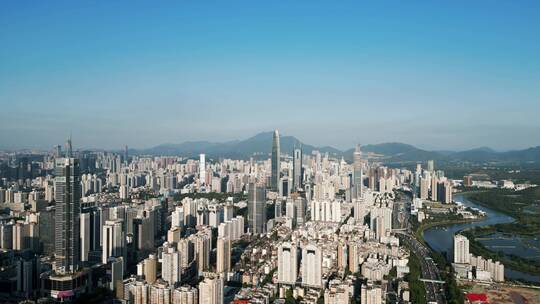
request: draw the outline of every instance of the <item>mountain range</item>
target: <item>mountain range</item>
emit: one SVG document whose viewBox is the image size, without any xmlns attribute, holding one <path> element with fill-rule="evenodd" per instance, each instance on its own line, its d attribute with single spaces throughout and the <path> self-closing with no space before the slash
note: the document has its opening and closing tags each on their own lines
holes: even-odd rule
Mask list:
<svg viewBox="0 0 540 304">
<path fill-rule="evenodd" d="M 401 143 L 393 142 L 387 143 L 363 145 L 361 149 L 365 157 L 379 159 L 385 162 L 404 162 L 433 160 L 442 161 L 463 161 L 476 162 L 499 161 L 515 161 L 519 162 L 540 161 L 540 146 L 532 147 L 527 149 L 503 152 L 498 152 L 486 147 L 482 147 L 464 151 L 430 151 L 418 148 L 412 145 Z M 272 140 L 273 132 L 263 132 L 244 140 L 238 140 L 218 143 L 206 141 L 190 141 L 177 144 L 163 144 L 147 149 L 130 149 L 130 154 L 143 155 L 179 155 L 192 158 L 198 157 L 199 153 L 204 153 L 210 158 L 221 158 L 246 159 L 251 157 L 260 158 L 268 158 L 272 148 Z M 314 151 L 318 151 L 323 154 L 327 153 L 334 157 L 342 157 L 349 161 L 352 160 L 354 148 L 343 151 L 329 146 L 318 147 L 304 143 L 293 136 L 280 136 L 280 148 L 283 154 L 291 155 L 294 147 L 301 147 L 304 154 L 310 154 Z"/>
</svg>

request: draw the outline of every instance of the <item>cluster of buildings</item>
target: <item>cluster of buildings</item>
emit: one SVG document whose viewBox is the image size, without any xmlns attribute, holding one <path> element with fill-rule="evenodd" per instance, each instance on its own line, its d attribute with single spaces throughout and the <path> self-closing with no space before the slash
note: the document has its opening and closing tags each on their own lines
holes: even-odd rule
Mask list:
<svg viewBox="0 0 540 304">
<path fill-rule="evenodd" d="M 464 236 L 460 234 L 456 234 L 454 237 L 454 261 L 453 266 L 457 277 L 465 279 L 483 281 L 504 282 L 504 265 L 498 261 L 494 261 L 491 259 L 487 259 L 487 260 L 480 256 L 475 256 L 469 252 L 469 240 Z"/>
<path fill-rule="evenodd" d="M 409 253 L 400 243 L 393 230 L 396 218 L 394 190 L 413 188 L 420 196 L 443 202 L 451 201 L 452 185 L 442 174 L 431 169 L 413 171 L 387 167 L 364 160 L 359 145 L 354 151 L 352 164 L 315 151 L 305 155 L 300 146 L 282 154 L 277 130 L 274 134 L 270 158 L 261 160 L 212 160 L 201 154 L 196 160 L 175 156 L 129 156 L 127 146 L 123 152 L 73 152 L 70 139 L 63 150 L 59 146 L 46 155 L 9 160 L 8 174 L 0 182 L 0 205 L 5 208 L 0 220 L 0 300 L 29 299 L 44 302 L 69 302 L 81 297 L 91 295 L 99 288 L 107 288 L 119 303 L 149 304 L 204 303 L 218 304 L 232 302 L 268 303 L 272 300 L 279 304 L 292 296 L 303 303 L 315 303 L 323 298 L 326 303 L 345 303 L 357 301 L 369 304 L 385 303 L 390 292 L 407 304 L 410 296 L 405 276 L 408 272 Z M 480 269 L 481 261 L 476 260 L 476 268 Z"/>
</svg>

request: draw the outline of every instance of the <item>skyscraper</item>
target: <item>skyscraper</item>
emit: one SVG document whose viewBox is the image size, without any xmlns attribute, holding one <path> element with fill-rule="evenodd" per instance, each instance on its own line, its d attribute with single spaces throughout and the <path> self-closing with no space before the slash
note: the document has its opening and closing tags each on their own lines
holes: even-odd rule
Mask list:
<svg viewBox="0 0 540 304">
<path fill-rule="evenodd" d="M 454 236 L 454 263 L 464 264 L 468 264 L 470 262 L 469 247 L 469 241 L 465 236 L 458 234 Z"/>
<path fill-rule="evenodd" d="M 299 148 L 295 148 L 293 154 L 293 192 L 297 192 L 299 188 L 302 188 L 303 179 L 302 168 L 302 150 Z"/>
<path fill-rule="evenodd" d="M 110 257 L 123 257 L 125 248 L 125 238 L 123 230 L 123 219 L 115 219 L 113 220 L 107 220 L 103 226 L 102 241 L 102 263 L 106 265 Z"/>
<path fill-rule="evenodd" d="M 256 234 L 260 234 L 265 232 L 266 222 L 266 194 L 265 190 L 263 186 L 255 183 L 250 183 L 248 186 L 248 227 L 251 233 Z"/>
<path fill-rule="evenodd" d="M 229 238 L 225 237 L 219 237 L 217 240 L 217 254 L 216 269 L 217 273 L 225 273 L 231 271 L 231 242 Z"/>
<path fill-rule="evenodd" d="M 206 183 L 206 169 L 205 158 L 205 154 L 200 154 L 199 165 L 199 181 L 201 185 Z"/>
<path fill-rule="evenodd" d="M 79 166 L 78 160 L 73 158 L 58 158 L 55 162 L 55 171 L 56 175 L 55 180 L 55 199 L 56 203 L 55 210 L 55 245 L 56 271 L 60 273 L 69 273 L 76 272 L 80 266 L 80 210 L 81 184 Z M 69 142 L 71 146 L 71 140 Z"/>
<path fill-rule="evenodd" d="M 271 188 L 274 192 L 279 190 L 280 173 L 280 147 L 279 134 L 278 130 L 275 130 L 273 136 L 273 140 L 271 160 Z"/>
<path fill-rule="evenodd" d="M 317 287 L 321 287 L 322 283 L 322 256 L 321 249 L 315 245 L 309 244 L 304 247 L 302 251 L 302 284 L 306 286 Z"/>
<path fill-rule="evenodd" d="M 296 283 L 298 272 L 298 249 L 296 244 L 292 244 L 288 242 L 283 242 L 278 248 L 278 282 L 284 284 L 289 284 L 293 285 Z"/>
<path fill-rule="evenodd" d="M 66 143 L 66 158 L 71 158 L 73 157 L 72 144 L 71 134 Z"/>
<path fill-rule="evenodd" d="M 180 259 L 181 259 L 180 253 L 176 249 L 176 247 L 171 247 L 171 245 L 166 242 L 163 247 L 162 260 L 162 279 L 167 282 L 172 286 L 180 282 L 181 278 L 181 269 L 180 267 L 181 263 Z"/>
<path fill-rule="evenodd" d="M 360 146 L 361 145 L 357 144 L 353 155 L 353 161 L 354 159 L 353 166 L 353 198 L 360 198 L 362 193 L 362 188 L 363 184 L 362 177 L 362 166 L 361 155 Z"/>
</svg>

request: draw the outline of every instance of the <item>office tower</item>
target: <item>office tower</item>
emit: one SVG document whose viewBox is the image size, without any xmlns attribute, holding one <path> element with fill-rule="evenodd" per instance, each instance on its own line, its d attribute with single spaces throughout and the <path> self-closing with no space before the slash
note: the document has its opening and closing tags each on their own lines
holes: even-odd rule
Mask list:
<svg viewBox="0 0 540 304">
<path fill-rule="evenodd" d="M 322 254 L 320 248 L 313 244 L 309 244 L 304 247 L 302 251 L 302 284 L 305 286 L 318 287 L 322 287 Z"/>
<path fill-rule="evenodd" d="M 124 150 L 124 161 L 127 165 L 129 162 L 128 146 L 129 145 L 125 145 Z"/>
<path fill-rule="evenodd" d="M 231 242 L 229 238 L 219 237 L 217 240 L 217 254 L 216 269 L 217 273 L 228 273 L 231 269 Z"/>
<path fill-rule="evenodd" d="M 296 192 L 300 189 L 302 188 L 303 181 L 302 164 L 302 150 L 299 148 L 295 148 L 293 152 L 293 191 Z"/>
<path fill-rule="evenodd" d="M 206 183 L 206 167 L 205 158 L 205 154 L 200 154 L 199 163 L 199 181 L 201 185 Z"/>
<path fill-rule="evenodd" d="M 115 258 L 111 258 L 110 262 L 111 266 L 111 273 L 110 290 L 115 290 L 119 288 L 123 288 L 122 283 L 123 278 L 124 274 L 124 258 L 122 257 L 113 257 Z"/>
<path fill-rule="evenodd" d="M 465 236 L 458 234 L 457 233 L 454 237 L 454 263 L 461 264 L 469 264 L 470 262 L 469 247 L 469 241 Z"/>
<path fill-rule="evenodd" d="M 279 133 L 276 129 L 273 134 L 273 141 L 271 159 L 271 187 L 272 191 L 279 191 L 280 173 L 281 168 L 280 165 L 280 142 Z"/>
<path fill-rule="evenodd" d="M 362 164 L 360 146 L 361 145 L 357 144 L 353 155 L 353 198 L 360 198 L 362 195 L 363 180 L 362 179 Z"/>
<path fill-rule="evenodd" d="M 211 277 L 206 277 L 203 281 L 199 283 L 199 304 L 223 304 L 224 300 L 224 296 L 223 292 L 224 290 L 224 286 L 223 279 L 219 276 L 209 276 Z"/>
<path fill-rule="evenodd" d="M 155 255 L 151 254 L 143 261 L 143 274 L 145 279 L 149 284 L 153 284 L 156 280 L 157 276 L 157 258 Z"/>
<path fill-rule="evenodd" d="M 428 160 L 427 165 L 427 171 L 432 172 L 434 171 L 434 160 Z"/>
<path fill-rule="evenodd" d="M 72 144 L 71 134 L 66 143 L 66 158 L 71 158 L 73 157 Z"/>
<path fill-rule="evenodd" d="M 306 218 L 307 200 L 302 197 L 298 196 L 294 198 L 295 209 L 296 215 L 296 223 L 297 225 L 301 225 L 305 223 L 306 222 Z"/>
<path fill-rule="evenodd" d="M 55 208 L 55 247 L 56 271 L 60 273 L 69 273 L 76 272 L 80 266 L 80 225 L 80 200 L 81 194 L 80 189 L 81 185 L 78 159 L 72 158 L 60 158 L 55 160 L 55 188 L 55 199 L 56 203 Z M 68 154 L 71 149 L 71 138 L 69 141 Z"/>
<path fill-rule="evenodd" d="M 248 226 L 251 233 L 256 234 L 266 233 L 266 193 L 264 188 L 261 184 L 250 183 L 248 186 Z"/>
<path fill-rule="evenodd" d="M 298 268 L 298 250 L 297 245 L 289 242 L 283 242 L 278 248 L 278 282 L 284 284 L 288 284 L 293 285 L 297 282 Z"/>
<path fill-rule="evenodd" d="M 9 222 L 5 222 L 0 225 L 0 249 L 7 250 L 9 250 L 13 248 L 13 223 Z"/>
<path fill-rule="evenodd" d="M 180 282 L 181 278 L 181 271 L 180 264 L 181 266 L 180 258 L 181 260 L 180 254 L 175 247 L 171 247 L 171 245 L 167 242 L 163 244 L 162 263 L 162 279 L 167 282 L 172 286 Z"/>
<path fill-rule="evenodd" d="M 102 241 L 102 263 L 106 265 L 110 257 L 123 257 L 125 248 L 125 238 L 123 228 L 123 220 L 119 219 L 112 220 L 107 220 L 103 226 Z"/>
<path fill-rule="evenodd" d="M 88 259 L 90 248 L 91 231 L 90 230 L 90 213 L 81 213 L 80 216 L 80 245 L 81 261 L 88 261 Z"/>
</svg>

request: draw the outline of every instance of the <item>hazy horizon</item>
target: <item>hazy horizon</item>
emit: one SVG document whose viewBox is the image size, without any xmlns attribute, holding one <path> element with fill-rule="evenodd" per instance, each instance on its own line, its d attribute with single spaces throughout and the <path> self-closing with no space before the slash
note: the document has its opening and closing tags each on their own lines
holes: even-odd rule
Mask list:
<svg viewBox="0 0 540 304">
<path fill-rule="evenodd" d="M 75 148 L 120 149 L 125 145 L 136 148 L 147 148 L 165 143 L 204 140 L 215 142 L 246 139 L 258 133 L 278 129 L 285 135 L 291 135 L 310 145 L 349 149 L 356 143 L 367 144 L 401 142 L 429 150 L 465 150 L 486 146 L 499 151 L 521 149 L 540 145 L 540 60 L 540 3 L 532 1 L 525 5 L 521 2 L 455 1 L 444 3 L 373 3 L 304 1 L 261 3 L 246 1 L 206 4 L 198 2 L 168 3 L 164 5 L 127 2 L 14 2 L 1 3 L 0 19 L 0 149 L 47 148 L 63 143 L 72 132 Z"/>
</svg>

